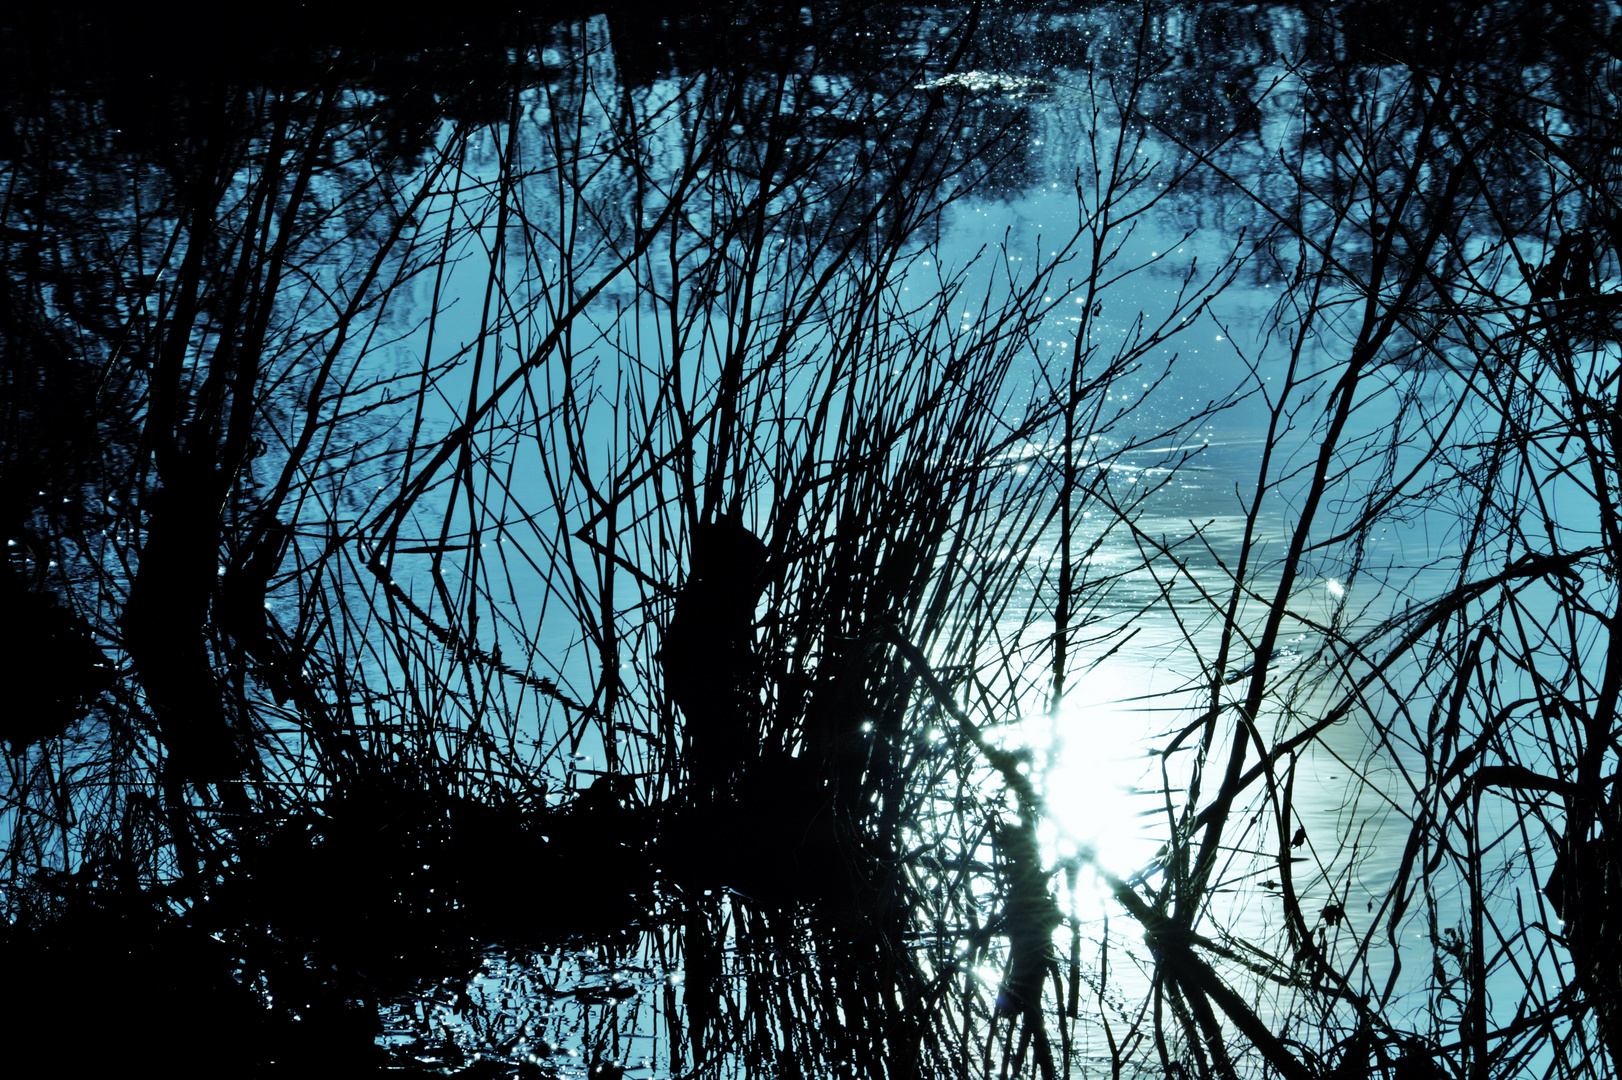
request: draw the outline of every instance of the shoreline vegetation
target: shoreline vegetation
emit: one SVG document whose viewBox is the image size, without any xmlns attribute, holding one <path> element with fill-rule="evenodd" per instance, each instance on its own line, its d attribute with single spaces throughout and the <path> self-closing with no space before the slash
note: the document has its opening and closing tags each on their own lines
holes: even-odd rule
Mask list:
<svg viewBox="0 0 1622 1080">
<path fill-rule="evenodd" d="M 1605 4 L 862 3 L 515 6 L 241 4 L 207 21 L 170 8 L 71 2 L 0 15 L 0 459 L 7 701 L 0 709 L 0 949 L 11 1069 L 157 1066 L 169 1074 L 742 1077 L 1602 1078 L 1622 1069 L 1622 723 L 1622 377 L 1622 24 Z M 1098 835 L 1106 792 L 1077 792 L 1075 758 L 1141 748 L 1135 819 L 1160 848 L 1143 866 L 1106 866 Z M 1124 677 L 1109 713 L 1076 705 Z"/>
</svg>

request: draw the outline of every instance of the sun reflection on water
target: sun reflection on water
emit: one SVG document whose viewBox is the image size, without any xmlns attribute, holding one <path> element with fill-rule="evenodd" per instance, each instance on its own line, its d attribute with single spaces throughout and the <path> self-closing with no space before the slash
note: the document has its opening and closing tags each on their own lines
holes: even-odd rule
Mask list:
<svg viewBox="0 0 1622 1080">
<path fill-rule="evenodd" d="M 1085 906 L 1090 896 L 1101 908 L 1108 904 L 1108 889 L 1097 868 L 1128 881 L 1141 874 L 1152 876 L 1156 855 L 1165 840 L 1165 787 L 1159 757 L 1151 753 L 1157 713 L 1168 703 L 1161 695 L 1175 691 L 1181 681 L 1164 669 L 1143 661 L 1127 661 L 1095 667 L 1068 692 L 1057 716 L 1043 715 L 1025 721 L 1026 744 L 1047 760 L 1041 783 L 1050 819 L 1042 836 L 1052 863 L 1080 857 L 1082 866 L 1077 901 Z M 1086 918 L 1099 913 L 1083 910 L 1075 913 Z"/>
</svg>

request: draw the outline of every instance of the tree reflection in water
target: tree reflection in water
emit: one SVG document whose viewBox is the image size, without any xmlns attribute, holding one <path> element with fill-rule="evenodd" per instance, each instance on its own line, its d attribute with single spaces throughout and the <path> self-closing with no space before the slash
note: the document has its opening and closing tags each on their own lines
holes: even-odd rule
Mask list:
<svg viewBox="0 0 1622 1080">
<path fill-rule="evenodd" d="M 534 1075 L 1604 1075 L 1621 1052 L 1615 895 L 1616 162 L 1610 14 L 1578 5 L 581 6 L 550 18 L 412 6 L 298 19 L 267 8 L 212 23 L 92 5 L 6 15 L 0 343 L 9 708 L 3 950 L 22 1066 L 104 1033 L 103 1065 L 160 1033 L 167 1069 L 340 1068 Z M 1179 672 L 1141 711 L 1141 732 L 1092 740 L 1096 755 L 1139 742 L 1158 853 L 1146 867 L 1099 864 L 1088 822 L 1109 771 L 1076 767 L 1093 723 L 1138 724 L 1138 713 L 1076 707 L 1123 670 Z M 1063 190 L 1065 218 L 974 251 L 968 210 L 1019 220 L 1042 191 Z M 86 987 L 120 1003 L 85 1017 Z M 1096 878 L 1116 917 L 1094 921 Z"/>
</svg>

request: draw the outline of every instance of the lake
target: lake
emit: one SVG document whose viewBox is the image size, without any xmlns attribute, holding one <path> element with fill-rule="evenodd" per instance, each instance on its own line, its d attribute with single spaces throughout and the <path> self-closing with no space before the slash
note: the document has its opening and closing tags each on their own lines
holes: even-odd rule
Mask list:
<svg viewBox="0 0 1622 1080">
<path fill-rule="evenodd" d="M 142 1003 L 115 1024 L 130 1037 L 205 998 L 210 1031 L 256 1031 L 253 1050 L 191 1039 L 177 1066 L 583 1077 L 1033 1075 L 1601 1075 L 1622 1044 L 1616 989 L 1618 603 L 1617 254 L 1614 9 L 1604 5 L 1012 3 L 645 6 L 622 2 L 526 14 L 499 4 L 180 23 L 99 8 L 9 16 L 0 247 L 5 276 L 7 591 L 20 716 L 6 725 L 7 960 L 45 988 L 23 1026 L 71 1032 L 59 1001 L 90 962 Z"/>
</svg>

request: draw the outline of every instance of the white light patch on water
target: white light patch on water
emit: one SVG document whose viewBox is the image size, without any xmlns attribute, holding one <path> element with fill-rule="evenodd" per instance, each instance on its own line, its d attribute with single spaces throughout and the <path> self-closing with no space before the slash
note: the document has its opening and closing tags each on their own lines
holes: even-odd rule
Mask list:
<svg viewBox="0 0 1622 1080">
<path fill-rule="evenodd" d="M 1108 902 L 1108 888 L 1094 867 L 1126 880 L 1152 869 L 1157 851 L 1165 839 L 1163 823 L 1164 789 L 1158 758 L 1147 753 L 1159 710 L 1171 703 L 1168 698 L 1151 696 L 1175 690 L 1183 680 L 1144 662 L 1106 662 L 1076 680 L 1056 718 L 1041 716 L 1025 724 L 1033 749 L 1047 752 L 1048 763 L 1041 782 L 1053 828 L 1044 835 L 1052 862 L 1080 857 L 1082 871 L 1078 883 L 1082 901 L 1090 889 L 1101 907 Z"/>
</svg>

